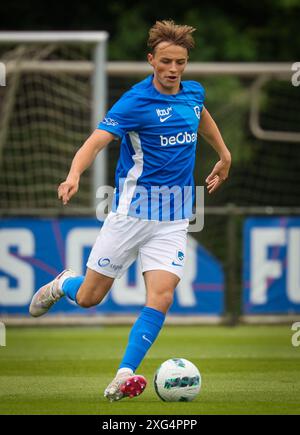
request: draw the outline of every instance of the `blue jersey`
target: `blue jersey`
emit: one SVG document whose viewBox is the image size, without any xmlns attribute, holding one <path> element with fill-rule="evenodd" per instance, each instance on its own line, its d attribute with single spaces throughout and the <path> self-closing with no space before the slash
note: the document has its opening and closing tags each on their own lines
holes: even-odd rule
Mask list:
<svg viewBox="0 0 300 435">
<path fill-rule="evenodd" d="M 153 74 L 134 86 L 120 98 L 108 112 L 98 128 L 109 132 L 121 138 L 120 155 L 116 170 L 115 182 L 116 186 L 112 210 L 127 215 L 153 220 L 172 220 L 189 218 L 192 214 L 192 205 L 194 193 L 194 186 L 193 173 L 195 161 L 195 153 L 197 141 L 197 133 L 205 96 L 204 88 L 196 81 L 182 81 L 179 92 L 173 95 L 159 93 L 153 85 Z"/>
</svg>

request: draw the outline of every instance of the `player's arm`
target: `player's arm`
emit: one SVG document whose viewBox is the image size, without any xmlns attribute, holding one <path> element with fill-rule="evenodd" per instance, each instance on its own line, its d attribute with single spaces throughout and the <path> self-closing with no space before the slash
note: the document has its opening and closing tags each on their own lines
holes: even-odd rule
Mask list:
<svg viewBox="0 0 300 435">
<path fill-rule="evenodd" d="M 218 154 L 220 159 L 216 164 L 211 172 L 206 179 L 207 188 L 210 193 L 214 192 L 228 176 L 229 171 L 231 163 L 231 156 L 230 152 L 226 146 L 224 142 L 220 132 L 215 122 L 205 107 L 201 113 L 201 118 L 198 130 L 198 132 L 215 150 Z"/>
<path fill-rule="evenodd" d="M 78 191 L 80 178 L 81 174 L 92 164 L 98 153 L 114 139 L 114 135 L 107 131 L 99 129 L 96 129 L 88 138 L 76 153 L 73 159 L 69 173 L 65 181 L 60 184 L 58 188 L 58 198 L 63 200 L 62 201 L 65 206 L 73 195 Z"/>
</svg>

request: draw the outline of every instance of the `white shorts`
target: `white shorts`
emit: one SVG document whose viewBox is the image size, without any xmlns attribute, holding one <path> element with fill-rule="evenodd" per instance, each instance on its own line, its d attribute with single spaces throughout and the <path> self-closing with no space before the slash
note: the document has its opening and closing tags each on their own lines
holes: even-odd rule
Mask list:
<svg viewBox="0 0 300 435">
<path fill-rule="evenodd" d="M 182 277 L 185 260 L 187 236 L 187 230 L 189 223 L 188 219 L 173 221 L 158 221 L 144 220 L 114 212 L 110 212 L 105 221 L 96 240 L 91 252 L 87 263 L 87 267 L 104 275 L 114 278 L 120 278 L 134 261 L 139 257 L 143 272 L 151 270 L 165 270 L 174 273 L 180 278 Z"/>
</svg>

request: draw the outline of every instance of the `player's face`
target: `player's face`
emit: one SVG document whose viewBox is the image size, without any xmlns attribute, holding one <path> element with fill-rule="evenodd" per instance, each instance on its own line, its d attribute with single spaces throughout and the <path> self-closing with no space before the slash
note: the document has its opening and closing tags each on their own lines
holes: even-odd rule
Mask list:
<svg viewBox="0 0 300 435">
<path fill-rule="evenodd" d="M 156 46 L 154 54 L 148 54 L 148 60 L 154 70 L 154 77 L 153 84 L 159 92 L 169 94 L 174 94 L 179 91 L 181 78 L 183 72 L 186 66 L 188 58 L 188 53 L 186 48 L 166 42 L 161 42 Z"/>
</svg>

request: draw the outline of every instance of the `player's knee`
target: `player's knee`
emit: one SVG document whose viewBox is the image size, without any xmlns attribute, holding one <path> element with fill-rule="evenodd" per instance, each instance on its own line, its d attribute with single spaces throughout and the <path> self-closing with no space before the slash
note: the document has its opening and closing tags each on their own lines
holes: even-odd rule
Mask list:
<svg viewBox="0 0 300 435">
<path fill-rule="evenodd" d="M 84 308 L 89 308 L 96 305 L 100 302 L 94 295 L 87 294 L 78 292 L 76 299 L 78 305 L 79 305 Z"/>
<path fill-rule="evenodd" d="M 168 310 L 171 306 L 173 302 L 173 295 L 174 293 L 173 289 L 163 288 L 151 293 L 151 295 L 149 295 L 148 302 L 154 306 L 157 306 L 159 310 L 164 311 L 162 312 L 167 312 Z"/>
<path fill-rule="evenodd" d="M 76 300 L 77 304 L 84 308 L 88 308 L 92 306 L 93 306 L 90 300 L 85 296 L 83 296 L 77 295 Z"/>
<path fill-rule="evenodd" d="M 166 310 L 168 310 L 171 306 L 173 302 L 173 296 L 174 292 L 172 291 L 164 291 L 161 296 L 161 300 L 164 305 Z"/>
</svg>

